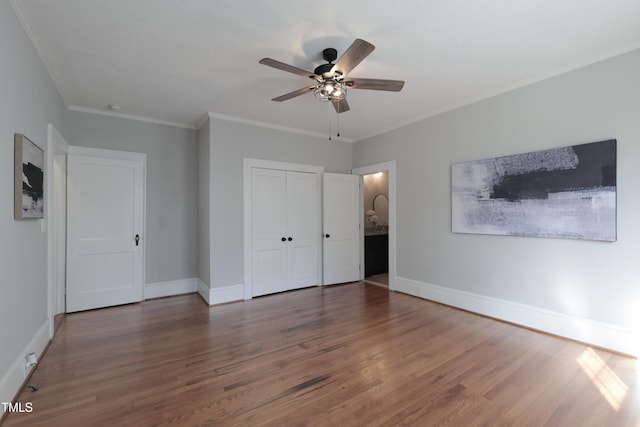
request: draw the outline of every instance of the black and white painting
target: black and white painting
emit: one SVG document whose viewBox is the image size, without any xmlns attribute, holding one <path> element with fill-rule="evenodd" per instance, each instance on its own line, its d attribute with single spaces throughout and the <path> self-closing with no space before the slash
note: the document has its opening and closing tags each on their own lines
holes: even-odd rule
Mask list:
<svg viewBox="0 0 640 427">
<path fill-rule="evenodd" d="M 491 159 L 452 164 L 452 231 L 458 233 L 490 234 L 564 238 L 610 241 L 616 241 L 616 139 Z"/>
<path fill-rule="evenodd" d="M 14 171 L 15 169 L 14 183 L 15 181 L 14 198 L 14 213 L 15 219 L 43 218 L 44 214 L 43 192 L 44 158 L 44 151 L 23 135 L 19 134 L 14 135 L 15 160 Z"/>
</svg>

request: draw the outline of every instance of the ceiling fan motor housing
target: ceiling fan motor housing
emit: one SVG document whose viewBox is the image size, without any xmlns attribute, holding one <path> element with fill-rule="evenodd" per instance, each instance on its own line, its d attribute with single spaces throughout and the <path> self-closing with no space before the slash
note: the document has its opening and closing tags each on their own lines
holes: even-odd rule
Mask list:
<svg viewBox="0 0 640 427">
<path fill-rule="evenodd" d="M 334 64 L 328 63 L 327 64 L 323 64 L 315 68 L 314 73 L 318 76 L 327 77 L 331 77 L 331 71 L 334 66 Z"/>
</svg>

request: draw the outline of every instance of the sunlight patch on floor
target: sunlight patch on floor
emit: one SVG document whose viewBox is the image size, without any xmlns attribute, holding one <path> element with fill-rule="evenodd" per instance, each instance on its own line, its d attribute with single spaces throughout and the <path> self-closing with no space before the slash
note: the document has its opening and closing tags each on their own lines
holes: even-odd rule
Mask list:
<svg viewBox="0 0 640 427">
<path fill-rule="evenodd" d="M 614 410 L 619 411 L 627 395 L 628 387 L 609 367 L 592 348 L 587 348 L 577 359 L 578 364 L 582 367 L 583 371 L 587 374 L 602 395 Z"/>
</svg>

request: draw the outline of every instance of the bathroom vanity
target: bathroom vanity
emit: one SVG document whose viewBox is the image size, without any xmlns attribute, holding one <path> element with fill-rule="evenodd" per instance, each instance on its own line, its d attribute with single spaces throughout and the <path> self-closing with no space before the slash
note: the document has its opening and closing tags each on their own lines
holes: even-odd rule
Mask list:
<svg viewBox="0 0 640 427">
<path fill-rule="evenodd" d="M 365 230 L 364 240 L 365 262 L 365 272 L 364 277 L 368 277 L 374 275 L 388 272 L 388 231 L 383 231 Z"/>
</svg>

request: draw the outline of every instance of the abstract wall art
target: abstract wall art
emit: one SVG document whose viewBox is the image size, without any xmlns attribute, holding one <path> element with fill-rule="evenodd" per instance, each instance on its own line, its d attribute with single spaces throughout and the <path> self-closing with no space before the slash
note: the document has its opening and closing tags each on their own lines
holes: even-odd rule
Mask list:
<svg viewBox="0 0 640 427">
<path fill-rule="evenodd" d="M 457 233 L 508 235 L 563 238 L 607 241 L 616 241 L 616 139 L 490 159 L 452 164 L 452 232 Z"/>
<path fill-rule="evenodd" d="M 43 177 L 44 173 L 44 151 L 22 134 L 14 134 L 14 218 L 19 220 L 24 219 L 30 219 L 43 218 L 44 214 L 44 194 L 43 187 L 44 181 Z"/>
</svg>

